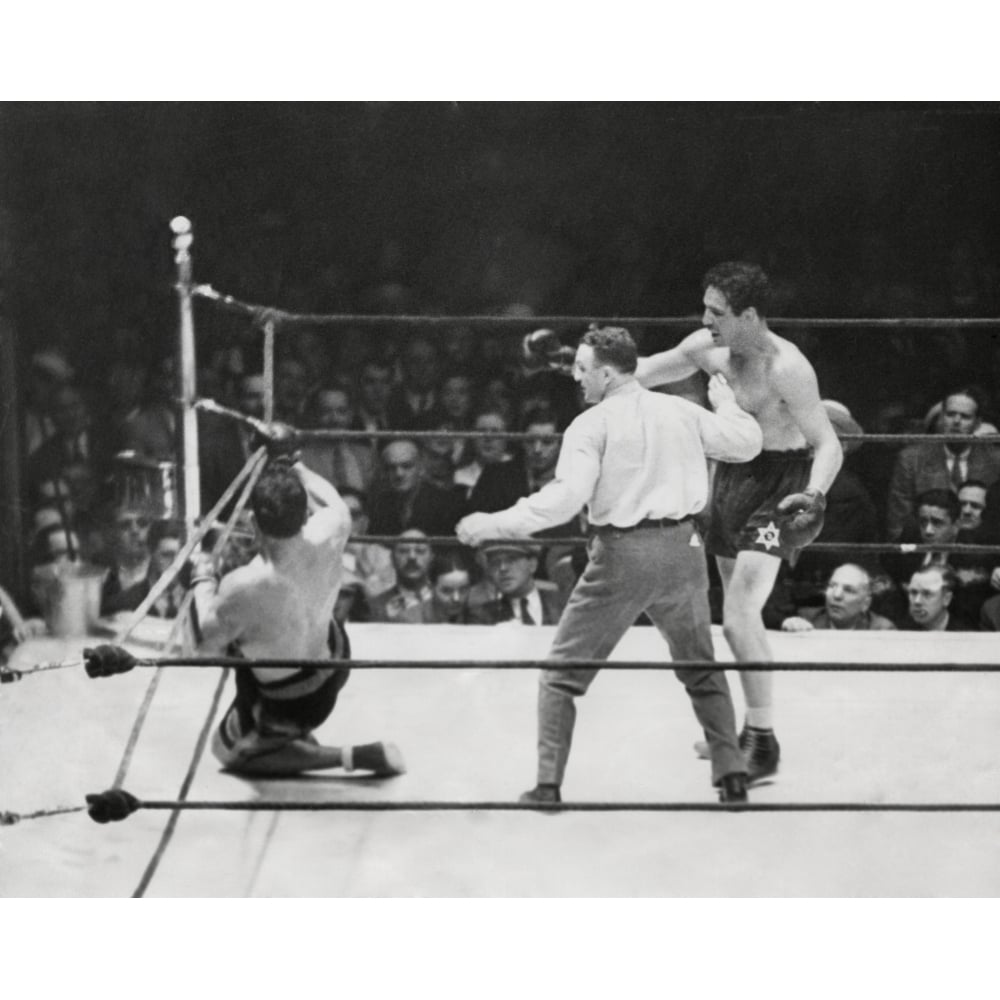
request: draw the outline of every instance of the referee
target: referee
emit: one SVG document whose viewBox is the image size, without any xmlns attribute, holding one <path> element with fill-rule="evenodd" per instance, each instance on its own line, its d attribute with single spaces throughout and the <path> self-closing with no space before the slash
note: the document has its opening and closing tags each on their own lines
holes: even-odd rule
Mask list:
<svg viewBox="0 0 1000 1000">
<path fill-rule="evenodd" d="M 619 327 L 589 329 L 576 352 L 572 372 L 590 406 L 564 432 L 554 480 L 504 511 L 468 514 L 455 528 L 461 542 L 475 546 L 488 539 L 522 537 L 569 520 L 585 507 L 592 530 L 588 563 L 563 612 L 548 659 L 553 665 L 540 673 L 537 785 L 520 797 L 523 803 L 558 804 L 575 722 L 575 698 L 586 693 L 598 670 L 558 668 L 558 660 L 606 659 L 635 620 L 645 612 L 666 639 L 673 660 L 713 661 L 708 595 L 707 562 L 693 517 L 706 506 L 709 488 L 707 458 L 741 463 L 755 457 L 763 447 L 759 424 L 737 405 L 733 391 L 720 373 L 711 377 L 707 391 L 714 413 L 685 400 L 643 389 L 636 380 L 637 350 L 630 333 Z M 746 801 L 746 765 L 738 746 L 733 705 L 725 673 L 716 669 L 676 669 L 710 747 L 713 785 L 718 787 L 720 801 Z M 542 357 L 552 357 L 551 343 L 545 342 Z"/>
</svg>

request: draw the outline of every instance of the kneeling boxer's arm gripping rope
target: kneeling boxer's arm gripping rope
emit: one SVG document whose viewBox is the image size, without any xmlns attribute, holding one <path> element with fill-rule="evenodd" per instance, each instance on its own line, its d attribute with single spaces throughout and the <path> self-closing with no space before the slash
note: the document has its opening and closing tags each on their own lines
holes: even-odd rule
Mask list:
<svg viewBox="0 0 1000 1000">
<path fill-rule="evenodd" d="M 525 336 L 522 342 L 522 360 L 526 369 L 530 371 L 549 369 L 568 375 L 572 375 L 572 369 L 575 358 L 575 351 L 570 347 L 562 345 L 557 334 L 551 329 L 539 329 Z"/>
<path fill-rule="evenodd" d="M 112 676 L 130 671 L 136 665 L 137 659 L 120 646 L 105 644 L 93 648 L 85 648 L 83 654 L 85 669 L 88 676 L 92 678 Z"/>
<path fill-rule="evenodd" d="M 815 487 L 809 487 L 802 492 L 785 496 L 775 508 L 784 521 L 782 528 L 786 539 L 797 548 L 803 547 L 815 540 L 822 530 L 826 505 L 825 495 Z"/>
</svg>

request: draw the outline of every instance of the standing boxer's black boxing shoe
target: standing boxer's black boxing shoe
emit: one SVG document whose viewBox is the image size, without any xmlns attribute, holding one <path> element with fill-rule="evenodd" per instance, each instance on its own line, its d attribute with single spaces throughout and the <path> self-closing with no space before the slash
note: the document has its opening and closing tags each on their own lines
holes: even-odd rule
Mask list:
<svg viewBox="0 0 1000 1000">
<path fill-rule="evenodd" d="M 719 783 L 718 788 L 719 801 L 724 803 L 728 802 L 733 803 L 748 802 L 747 785 L 747 775 L 743 773 L 731 773 L 723 776 Z"/>
<path fill-rule="evenodd" d="M 751 786 L 772 776 L 778 771 L 780 755 L 780 747 L 772 730 L 745 726 L 740 735 L 740 746 L 744 753 L 748 769 L 747 784 Z"/>
</svg>

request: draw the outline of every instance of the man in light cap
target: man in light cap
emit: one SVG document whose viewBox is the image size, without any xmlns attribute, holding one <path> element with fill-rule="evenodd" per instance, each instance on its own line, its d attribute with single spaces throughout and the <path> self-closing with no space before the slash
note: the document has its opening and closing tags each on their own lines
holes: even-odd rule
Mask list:
<svg viewBox="0 0 1000 1000">
<path fill-rule="evenodd" d="M 547 581 L 535 581 L 538 564 L 537 548 L 526 544 L 499 542 L 486 545 L 482 549 L 487 573 L 498 593 L 497 598 L 474 609 L 473 616 L 476 623 L 487 624 L 512 621 L 527 625 L 552 625 L 559 621 L 563 605 L 558 588 Z"/>
<path fill-rule="evenodd" d="M 708 496 L 707 457 L 746 462 L 760 451 L 762 437 L 758 424 L 736 404 L 734 394 L 721 375 L 709 381 L 709 397 L 715 413 L 679 398 L 647 391 L 636 380 L 637 349 L 629 333 L 621 328 L 589 329 L 576 352 L 573 373 L 591 407 L 576 417 L 564 433 L 554 478 L 537 492 L 496 513 L 471 513 L 455 527 L 462 543 L 476 545 L 503 538 L 520 538 L 566 520 L 586 505 L 592 532 L 586 569 L 574 588 L 558 625 L 547 668 L 540 678 L 537 785 L 520 800 L 543 807 L 558 804 L 575 722 L 575 698 L 586 693 L 598 669 L 560 669 L 559 660 L 605 659 L 644 610 L 664 636 L 674 660 L 712 661 L 707 563 L 693 516 L 703 509 Z M 713 781 L 723 802 L 746 801 L 746 764 L 737 742 L 734 712 L 725 673 L 709 666 L 676 670 L 709 742 Z"/>
</svg>

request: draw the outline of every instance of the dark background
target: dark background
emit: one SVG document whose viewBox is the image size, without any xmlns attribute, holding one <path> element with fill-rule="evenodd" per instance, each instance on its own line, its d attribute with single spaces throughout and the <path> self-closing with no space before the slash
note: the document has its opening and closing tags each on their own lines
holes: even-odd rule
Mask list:
<svg viewBox="0 0 1000 1000">
<path fill-rule="evenodd" d="M 6 310 L 17 330 L 21 357 L 46 344 L 61 344 L 85 378 L 114 354 L 121 329 L 139 330 L 152 349 L 168 349 L 176 333 L 169 219 L 183 213 L 193 220 L 195 279 L 248 300 L 304 311 L 491 312 L 522 304 L 541 314 L 674 315 L 699 311 L 701 273 L 722 258 L 748 257 L 762 263 L 776 282 L 775 316 L 989 316 L 998 314 L 998 231 L 995 195 L 1000 177 L 1000 116 L 997 105 L 924 104 L 414 103 L 332 104 L 8 104 L 1 106 Z M 879 333 L 801 333 L 820 375 L 821 389 L 864 413 L 888 394 L 904 392 L 916 407 L 954 378 L 994 383 L 999 362 L 995 332 L 925 336 L 917 343 Z M 199 304 L 198 336 L 212 338 L 217 320 Z"/>
</svg>

